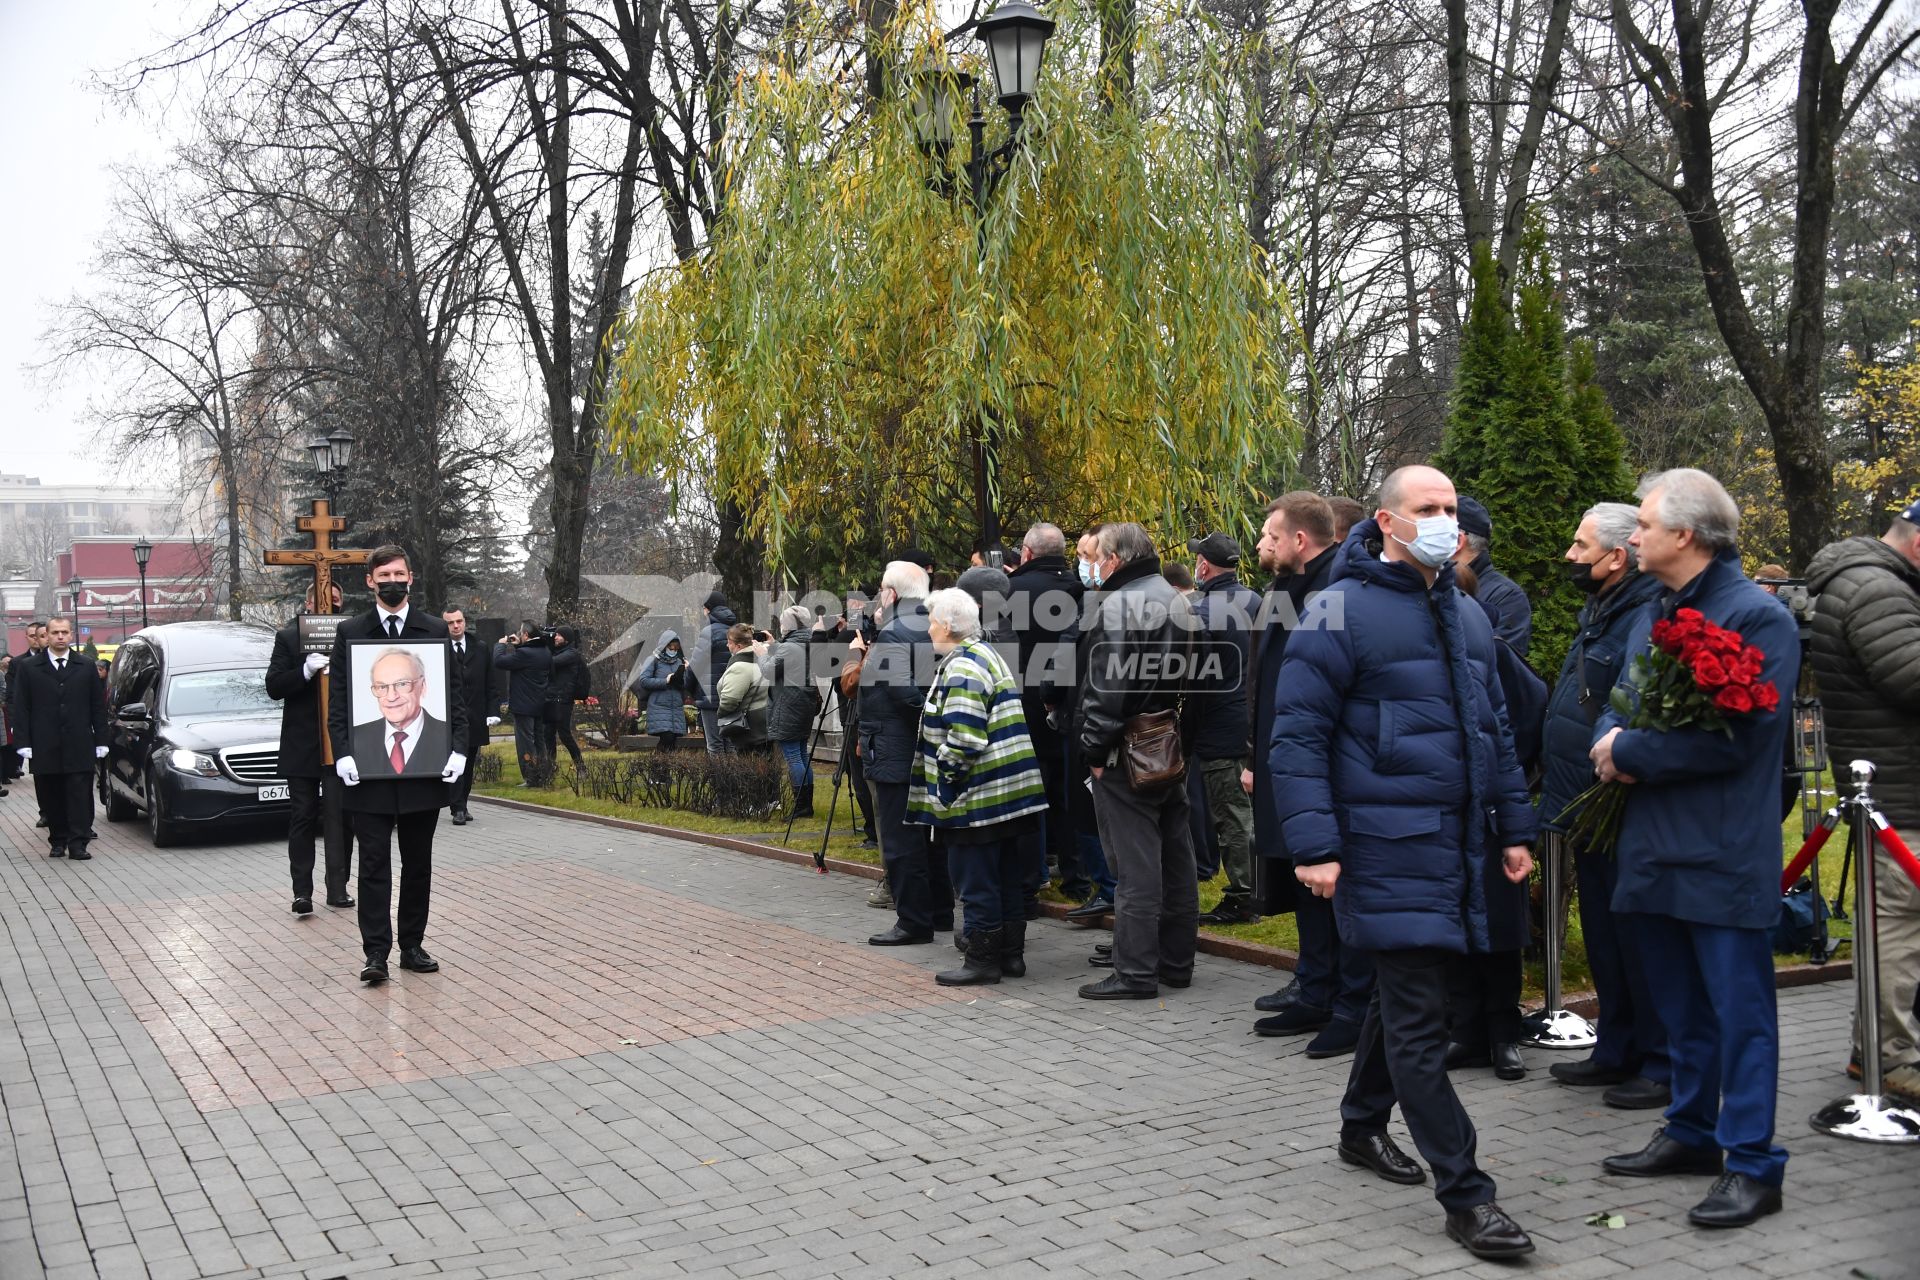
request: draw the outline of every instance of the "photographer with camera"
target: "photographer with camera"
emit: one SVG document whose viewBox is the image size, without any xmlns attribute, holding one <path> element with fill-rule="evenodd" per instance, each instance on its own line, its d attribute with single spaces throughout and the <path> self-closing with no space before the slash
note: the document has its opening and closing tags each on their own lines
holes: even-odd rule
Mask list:
<svg viewBox="0 0 1920 1280">
<path fill-rule="evenodd" d="M 573 716 L 576 702 L 584 700 L 590 693 L 590 673 L 584 657 L 578 650 L 578 628 L 562 625 L 551 630 L 549 639 L 552 661 L 543 716 L 543 755 L 557 761 L 559 745 L 565 745 L 577 771 L 583 764 L 582 753 L 573 733 Z"/>
<path fill-rule="evenodd" d="M 1883 538 L 1854 537 L 1829 545 L 1815 556 L 1808 569 L 1809 586 L 1817 593 L 1811 660 L 1825 710 L 1827 736 L 1835 763 L 1864 757 L 1876 765 L 1875 797 L 1893 827 L 1909 834 L 1920 826 L 1920 763 L 1916 763 L 1915 744 L 1920 741 L 1920 501 L 1916 501 L 1895 518 Z M 1915 993 L 1920 984 L 1920 891 L 1880 848 L 1876 854 L 1880 1022 L 1885 1092 L 1910 1105 L 1920 1105 L 1920 1019 L 1915 1019 Z M 1857 1062 L 1860 1031 L 1853 1032 Z"/>
<path fill-rule="evenodd" d="M 552 672 L 553 660 L 548 635 L 530 621 L 524 621 L 520 631 L 506 635 L 496 647 L 494 654 L 494 669 L 509 673 L 509 708 L 514 720 L 516 754 L 523 775 L 522 788 L 532 784 L 525 780 L 529 773 L 537 771 L 537 763 L 546 759 L 543 722 Z"/>
</svg>

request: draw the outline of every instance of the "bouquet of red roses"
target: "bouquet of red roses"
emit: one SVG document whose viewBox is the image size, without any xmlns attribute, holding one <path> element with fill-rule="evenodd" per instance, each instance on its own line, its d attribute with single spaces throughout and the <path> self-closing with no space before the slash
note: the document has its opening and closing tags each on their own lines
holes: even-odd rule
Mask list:
<svg viewBox="0 0 1920 1280">
<path fill-rule="evenodd" d="M 1694 728 L 1733 734 L 1729 717 L 1776 710 L 1781 694 L 1772 682 L 1760 679 L 1766 655 L 1736 632 L 1711 623 L 1698 610 L 1681 608 L 1671 620 L 1656 620 L 1651 630 L 1652 649 L 1634 659 L 1627 681 L 1633 692 L 1616 686 L 1609 702 L 1630 729 L 1672 730 Z M 1627 796 L 1627 783 L 1599 782 L 1574 799 L 1556 821 L 1567 823 L 1567 838 L 1578 848 L 1612 853 L 1618 837 L 1618 824 Z"/>
</svg>

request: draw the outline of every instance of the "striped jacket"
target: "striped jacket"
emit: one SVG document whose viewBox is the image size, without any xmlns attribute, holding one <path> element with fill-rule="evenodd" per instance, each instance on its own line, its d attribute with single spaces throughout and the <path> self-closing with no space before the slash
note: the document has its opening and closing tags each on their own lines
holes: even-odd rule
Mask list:
<svg viewBox="0 0 1920 1280">
<path fill-rule="evenodd" d="M 908 821 L 938 828 L 982 827 L 1046 810 L 1043 780 L 1029 736 L 1018 687 L 1003 657 L 981 638 L 967 640 L 944 659 L 936 674 L 921 717 L 918 750 L 910 787 Z"/>
</svg>

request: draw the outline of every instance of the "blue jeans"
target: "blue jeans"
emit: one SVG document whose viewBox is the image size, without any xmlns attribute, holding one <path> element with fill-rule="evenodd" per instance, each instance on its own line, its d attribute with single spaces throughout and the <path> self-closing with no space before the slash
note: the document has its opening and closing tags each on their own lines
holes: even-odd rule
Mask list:
<svg viewBox="0 0 1920 1280">
<path fill-rule="evenodd" d="M 813 785 L 814 777 L 808 750 L 808 743 L 804 740 L 787 741 L 783 740 L 776 744 L 785 758 L 788 767 L 791 784 L 796 788 Z"/>
<path fill-rule="evenodd" d="M 1030 843 L 1026 838 L 1016 837 L 984 843 L 948 844 L 943 851 L 936 850 L 936 858 L 944 851 L 951 880 L 964 907 L 963 925 L 967 933 L 998 929 L 1011 922 L 1025 920 L 1026 873 L 1030 866 Z"/>
<path fill-rule="evenodd" d="M 1634 913 L 1629 918 L 1651 974 L 1659 975 L 1651 988 L 1654 1007 L 1667 1034 L 1671 1068 L 1672 1101 L 1666 1112 L 1666 1133 L 1690 1148 L 1725 1151 L 1727 1169 L 1773 1187 L 1782 1183 L 1788 1153 L 1775 1143 L 1779 1036 L 1770 931 L 1706 925 L 1660 915 Z"/>
</svg>

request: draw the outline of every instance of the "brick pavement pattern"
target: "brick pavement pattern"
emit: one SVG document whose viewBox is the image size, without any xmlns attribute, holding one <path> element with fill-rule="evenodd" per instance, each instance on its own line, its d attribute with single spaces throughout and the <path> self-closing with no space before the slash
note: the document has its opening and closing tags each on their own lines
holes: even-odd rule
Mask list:
<svg viewBox="0 0 1920 1280">
<path fill-rule="evenodd" d="M 1033 925 L 1027 980 L 952 992 L 931 981 L 954 957 L 947 946 L 877 952 L 861 944 L 886 919 L 863 906 L 867 883 L 681 842 L 478 805 L 474 825 L 439 831 L 429 946 L 445 968 L 363 990 L 351 913 L 291 916 L 283 845 L 270 833 L 239 833 L 179 849 L 152 850 L 139 827 L 105 825 L 92 863 L 47 860 L 27 788 L 0 800 L 0 1277 L 306 1277 L 871 1276 L 1507 1276 L 1895 1276 L 1920 1274 L 1920 1218 L 1911 1207 L 1920 1153 L 1816 1138 L 1803 1117 L 1848 1086 L 1842 1074 L 1851 989 L 1835 985 L 1782 994 L 1781 1137 L 1792 1152 L 1786 1212 L 1744 1232 L 1704 1234 L 1683 1221 L 1705 1180 L 1638 1182 L 1601 1176 L 1598 1158 L 1642 1145 L 1653 1122 L 1550 1083 L 1538 1050 L 1528 1080 L 1506 1085 L 1483 1071 L 1456 1076 L 1504 1202 L 1536 1236 L 1541 1252 L 1522 1267 L 1477 1262 L 1444 1238 L 1430 1188 L 1396 1188 L 1339 1164 L 1332 1151 L 1346 1061 L 1307 1062 L 1295 1042 L 1251 1037 L 1251 999 L 1275 985 L 1272 972 L 1203 956 L 1193 988 L 1140 1004 L 1092 1005 L 1075 998 L 1091 936 L 1050 921 Z M 1621 1230 L 1587 1225 L 1600 1212 L 1621 1214 Z"/>
</svg>

